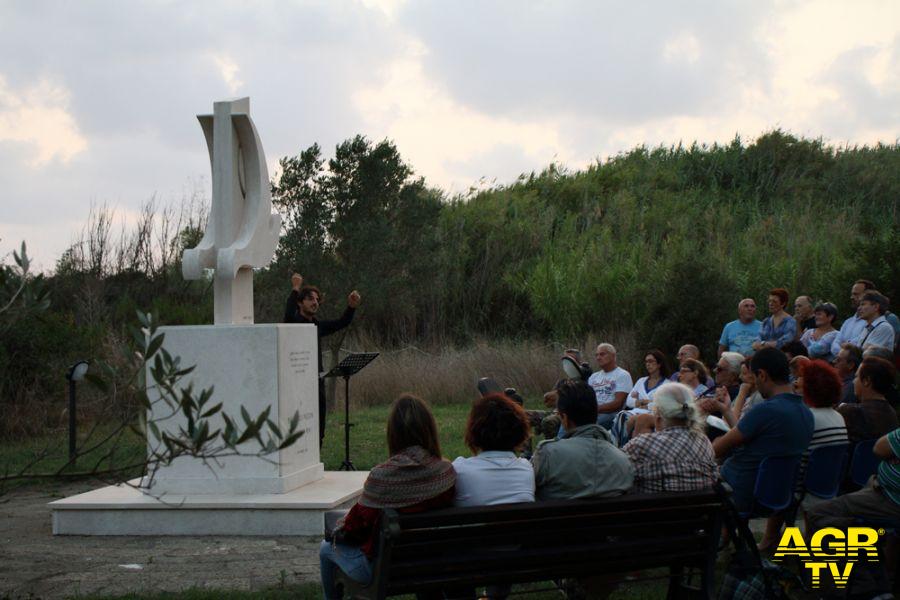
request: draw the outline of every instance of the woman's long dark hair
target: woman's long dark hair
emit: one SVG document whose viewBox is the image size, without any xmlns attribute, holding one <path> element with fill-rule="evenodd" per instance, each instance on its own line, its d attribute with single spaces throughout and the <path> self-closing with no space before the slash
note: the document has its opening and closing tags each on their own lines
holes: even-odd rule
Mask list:
<svg viewBox="0 0 900 600">
<path fill-rule="evenodd" d="M 393 403 L 389 413 L 387 425 L 387 435 L 388 447 L 390 455 L 394 455 L 409 447 L 419 445 L 438 459 L 442 457 L 436 422 L 432 413 L 425 401 L 409 393 L 403 393 Z"/>
<path fill-rule="evenodd" d="M 660 375 L 662 379 L 667 379 L 671 374 L 671 369 L 669 366 L 668 361 L 664 353 L 658 349 L 652 349 L 645 353 L 645 357 L 648 355 L 652 355 L 660 366 Z"/>
</svg>

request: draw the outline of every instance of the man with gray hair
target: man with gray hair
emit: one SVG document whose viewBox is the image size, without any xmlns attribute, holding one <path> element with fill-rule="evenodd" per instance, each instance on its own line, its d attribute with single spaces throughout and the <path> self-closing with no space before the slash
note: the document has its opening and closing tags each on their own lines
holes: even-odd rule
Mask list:
<svg viewBox="0 0 900 600">
<path fill-rule="evenodd" d="M 627 395 L 633 386 L 632 378 L 629 372 L 617 365 L 616 349 L 610 343 L 602 343 L 597 346 L 595 357 L 598 364 L 599 370 L 591 375 L 587 383 L 595 392 L 598 412 L 597 423 L 607 429 L 611 428 L 616 414 L 624 407 Z"/>
<path fill-rule="evenodd" d="M 762 323 L 755 318 L 756 310 L 755 301 L 751 298 L 745 298 L 738 304 L 738 314 L 739 318 L 726 324 L 720 337 L 717 356 L 721 356 L 724 351 L 737 352 L 745 356 L 749 356 L 753 354 L 752 344 L 759 334 Z"/>
<path fill-rule="evenodd" d="M 851 286 L 851 295 L 850 299 L 854 314 L 844 320 L 838 334 L 834 339 L 832 343 L 831 354 L 837 357 L 845 343 L 855 344 L 860 332 L 864 330 L 866 323 L 859 315 L 859 305 L 863 294 L 867 291 L 875 288 L 874 283 L 868 280 L 863 279 L 859 279 Z"/>
</svg>

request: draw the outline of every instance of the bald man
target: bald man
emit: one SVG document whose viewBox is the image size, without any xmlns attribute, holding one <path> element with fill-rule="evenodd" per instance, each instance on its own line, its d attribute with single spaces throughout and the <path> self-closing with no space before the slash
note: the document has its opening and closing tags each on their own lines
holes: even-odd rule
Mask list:
<svg viewBox="0 0 900 600">
<path fill-rule="evenodd" d="M 697 360 L 702 362 L 700 356 L 700 351 L 698 347 L 692 344 L 685 344 L 679 348 L 679 350 L 676 357 L 680 368 L 689 359 Z M 710 389 L 714 389 L 715 383 L 711 377 L 707 377 L 706 381 L 702 382 Z M 669 378 L 670 381 L 678 383 L 679 369 L 676 369 L 674 373 Z"/>
<path fill-rule="evenodd" d="M 599 369 L 589 377 L 587 384 L 594 390 L 596 396 L 598 416 L 597 423 L 607 429 L 611 428 L 616 414 L 624 408 L 627 395 L 633 387 L 633 381 L 629 372 L 617 365 L 617 355 L 615 347 L 608 343 L 602 343 L 597 346 L 595 356 Z"/>
<path fill-rule="evenodd" d="M 726 351 L 740 353 L 747 357 L 753 354 L 752 344 L 759 334 L 762 323 L 755 318 L 756 312 L 756 302 L 751 298 L 745 298 L 738 303 L 738 319 L 727 323 L 723 329 L 719 342 L 717 357 L 721 357 L 722 353 Z"/>
</svg>

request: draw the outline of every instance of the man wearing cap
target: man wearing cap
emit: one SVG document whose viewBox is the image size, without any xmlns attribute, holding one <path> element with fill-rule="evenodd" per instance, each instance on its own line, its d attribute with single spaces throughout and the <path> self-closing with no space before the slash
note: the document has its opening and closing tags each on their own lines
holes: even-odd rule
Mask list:
<svg viewBox="0 0 900 600">
<path fill-rule="evenodd" d="M 865 320 L 866 324 L 856 338 L 855 345 L 863 350 L 870 346 L 881 346 L 887 348 L 894 348 L 894 329 L 885 317 L 889 304 L 888 298 L 876 290 L 868 290 L 862 295 L 859 306 L 858 314 L 861 319 Z"/>
<path fill-rule="evenodd" d="M 832 344 L 839 332 L 832 326 L 837 314 L 837 308 L 833 303 L 825 302 L 817 305 L 814 310 L 815 327 L 806 330 L 799 340 L 807 349 L 810 358 L 817 358 L 831 362 L 835 357 L 832 353 Z"/>
<path fill-rule="evenodd" d="M 758 336 L 762 323 L 755 318 L 756 310 L 755 301 L 751 298 L 745 298 L 738 304 L 738 319 L 730 322 L 725 325 L 720 337 L 717 355 L 719 358 L 725 351 L 742 353 L 745 357 L 753 354 L 752 343 Z"/>
</svg>

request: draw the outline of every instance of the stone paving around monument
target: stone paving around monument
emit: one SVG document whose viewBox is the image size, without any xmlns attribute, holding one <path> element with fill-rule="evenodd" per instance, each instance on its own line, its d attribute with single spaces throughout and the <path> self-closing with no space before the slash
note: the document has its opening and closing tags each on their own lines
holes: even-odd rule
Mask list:
<svg viewBox="0 0 900 600">
<path fill-rule="evenodd" d="M 178 591 L 193 587 L 236 590 L 249 590 L 319 581 L 318 550 L 320 537 L 119 537 L 53 536 L 47 502 L 96 488 L 97 483 L 75 483 L 57 487 L 43 486 L 12 492 L 0 498 L 0 598 L 64 598 L 90 594 L 123 594 L 131 592 Z"/>
</svg>

